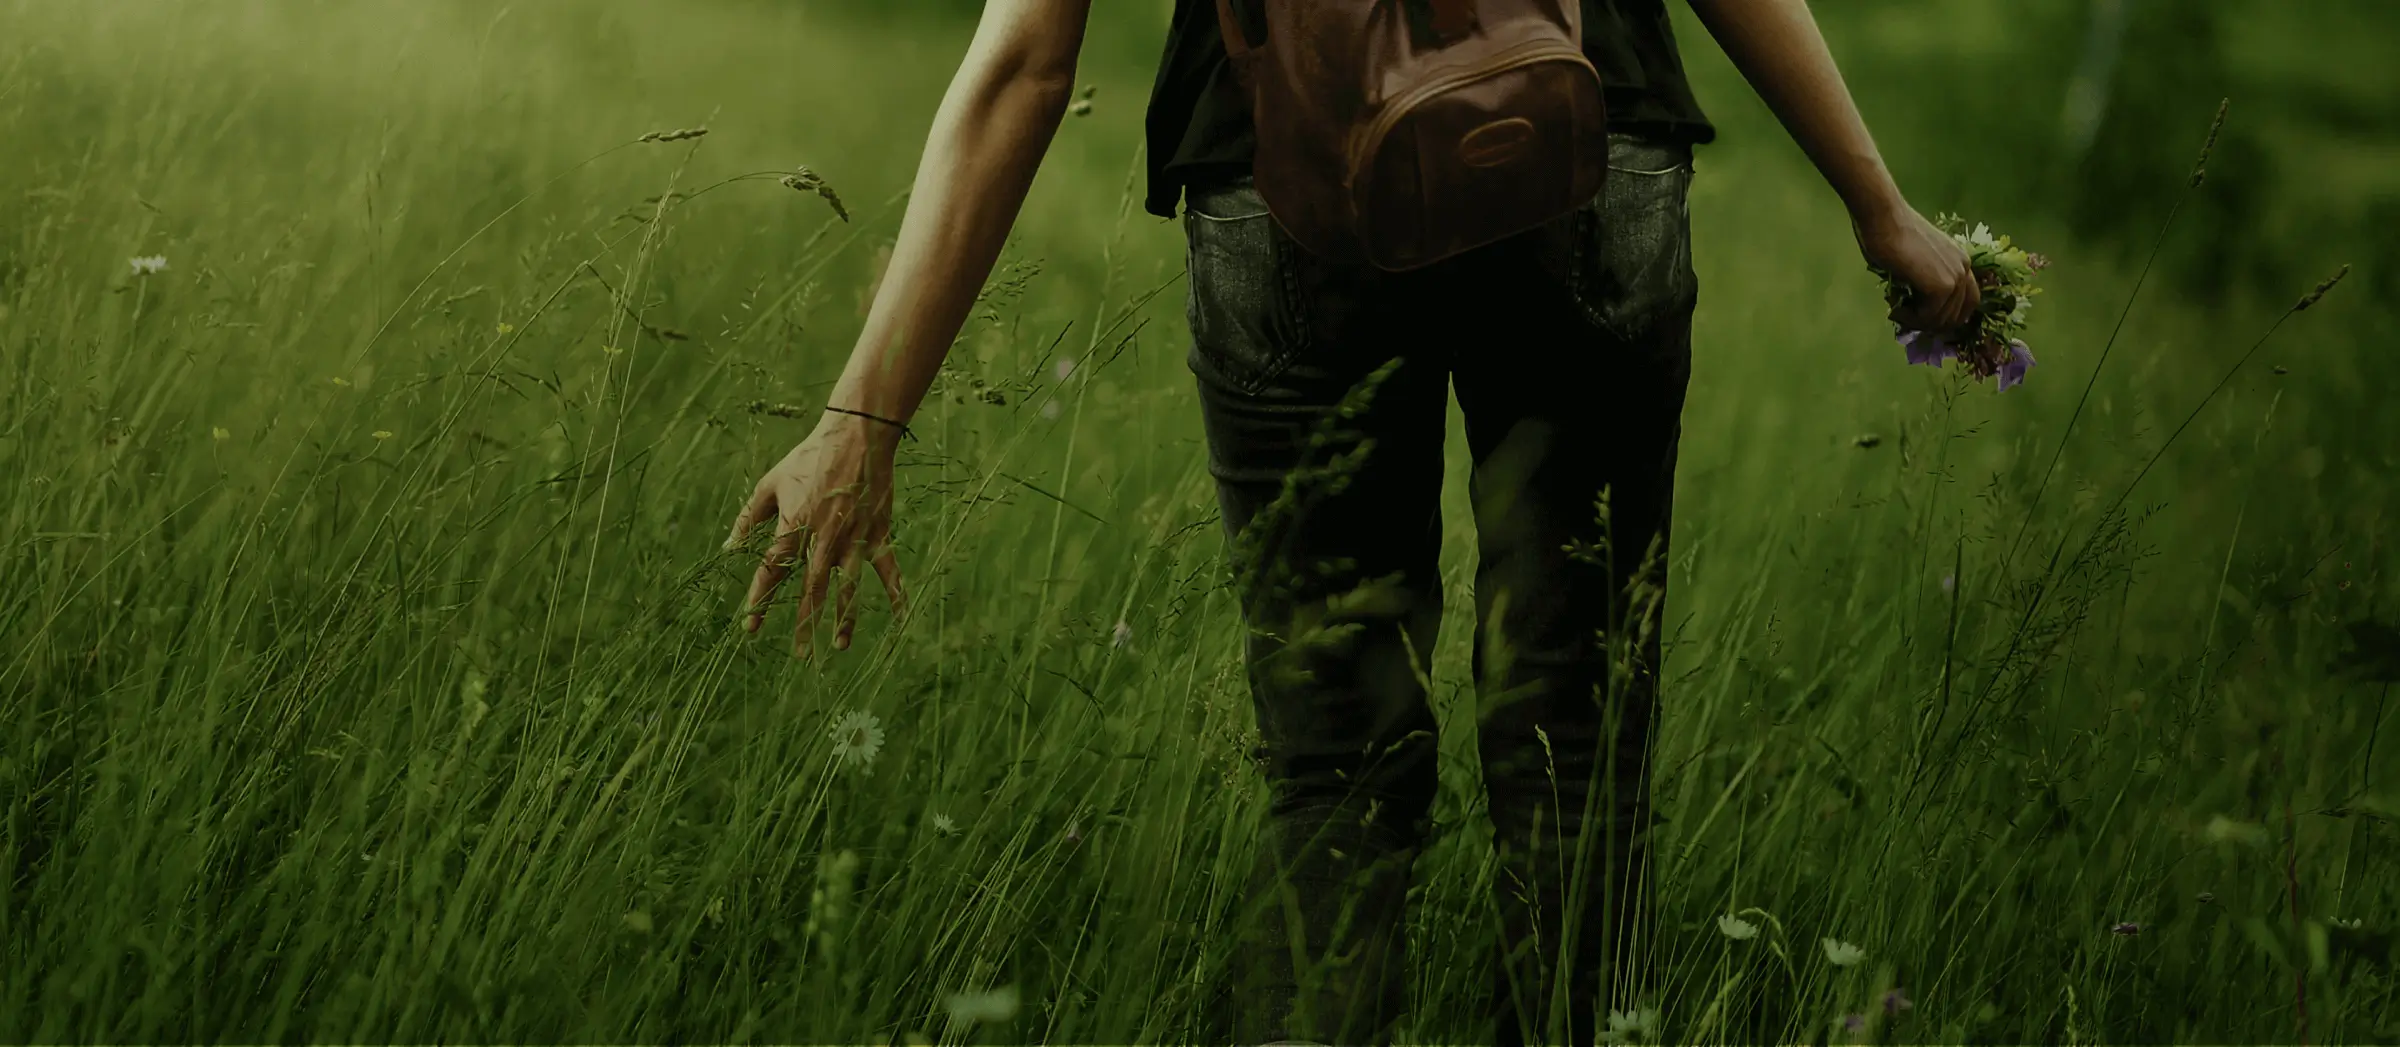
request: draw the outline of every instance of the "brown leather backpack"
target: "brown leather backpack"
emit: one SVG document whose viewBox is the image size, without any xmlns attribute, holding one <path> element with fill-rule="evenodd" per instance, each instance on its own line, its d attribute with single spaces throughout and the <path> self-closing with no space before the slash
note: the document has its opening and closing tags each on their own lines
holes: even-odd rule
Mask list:
<svg viewBox="0 0 2400 1047">
<path fill-rule="evenodd" d="M 1298 244 L 1315 255 L 1397 271 L 1415 269 L 1542 224 L 1586 204 L 1600 192 L 1607 172 L 1606 112 L 1600 80 L 1581 49 L 1580 0 L 1264 0 L 1266 38 L 1254 45 L 1227 0 L 1216 0 L 1221 31 L 1238 80 L 1249 91 L 1256 134 L 1253 178 L 1273 217 Z"/>
</svg>

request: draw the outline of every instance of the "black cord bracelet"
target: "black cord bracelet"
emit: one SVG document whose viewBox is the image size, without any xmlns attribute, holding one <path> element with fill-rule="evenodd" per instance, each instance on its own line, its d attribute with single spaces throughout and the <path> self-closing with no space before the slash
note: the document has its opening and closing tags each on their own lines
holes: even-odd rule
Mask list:
<svg viewBox="0 0 2400 1047">
<path fill-rule="evenodd" d="M 846 414 L 881 422 L 899 429 L 906 436 L 912 440 L 916 439 L 912 430 L 906 424 L 870 413 L 828 405 L 823 410 Z"/>
</svg>

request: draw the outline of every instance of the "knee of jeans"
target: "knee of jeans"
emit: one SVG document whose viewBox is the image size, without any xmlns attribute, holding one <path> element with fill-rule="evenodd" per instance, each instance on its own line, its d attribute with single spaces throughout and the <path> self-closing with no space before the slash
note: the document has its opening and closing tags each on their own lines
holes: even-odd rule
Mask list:
<svg viewBox="0 0 2400 1047">
<path fill-rule="evenodd" d="M 1428 836 L 1430 803 L 1388 802 L 1380 797 L 1353 804 L 1330 803 L 1322 798 L 1298 798 L 1296 806 L 1286 810 L 1279 802 L 1275 820 L 1279 834 L 1288 843 L 1316 844 L 1362 859 L 1372 855 L 1410 855 L 1421 848 Z"/>
<path fill-rule="evenodd" d="M 1438 785 L 1430 762 L 1421 771 L 1413 767 L 1401 774 L 1387 774 L 1374 778 L 1338 774 L 1304 774 L 1274 783 L 1272 812 L 1276 820 L 1288 826 L 1341 826 L 1340 834 L 1389 849 L 1420 845 L 1426 835 L 1432 804 Z"/>
</svg>

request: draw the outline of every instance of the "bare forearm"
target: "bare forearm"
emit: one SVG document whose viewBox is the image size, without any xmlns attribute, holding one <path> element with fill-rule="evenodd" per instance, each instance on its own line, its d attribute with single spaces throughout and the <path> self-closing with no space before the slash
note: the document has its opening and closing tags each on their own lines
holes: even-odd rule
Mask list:
<svg viewBox="0 0 2400 1047">
<path fill-rule="evenodd" d="M 922 400 L 992 268 L 1069 101 L 1072 78 L 969 68 L 954 82 L 935 117 L 893 251 L 858 342 L 828 403 L 906 421 Z"/>
<path fill-rule="evenodd" d="M 1851 211 L 1862 222 L 1880 219 L 1906 206 L 1850 96 L 1805 0 L 1689 0 L 1691 7 Z"/>
</svg>

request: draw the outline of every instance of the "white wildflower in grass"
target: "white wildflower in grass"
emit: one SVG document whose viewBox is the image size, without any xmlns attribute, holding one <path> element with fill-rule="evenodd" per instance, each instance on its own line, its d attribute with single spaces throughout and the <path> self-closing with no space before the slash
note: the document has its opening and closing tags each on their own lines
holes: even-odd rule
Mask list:
<svg viewBox="0 0 2400 1047">
<path fill-rule="evenodd" d="M 499 322 L 496 327 L 497 334 L 505 336 L 514 332 L 515 328 L 513 324 L 506 322 Z"/>
<path fill-rule="evenodd" d="M 1655 1009 L 1638 1008 L 1630 1010 L 1611 1010 L 1608 1014 L 1603 1042 L 1615 1044 L 1628 1044 L 1648 1042 L 1654 1037 L 1658 1021 L 1658 1013 Z"/>
<path fill-rule="evenodd" d="M 1112 628 L 1112 647 L 1121 647 L 1128 642 L 1132 637 L 1133 630 L 1124 619 L 1120 618 Z"/>
<path fill-rule="evenodd" d="M 2267 843 L 2268 832 L 2256 823 L 2240 822 L 2221 815 L 2212 816 L 2203 833 L 2211 842 L 2224 843 L 2237 843 L 2255 846 Z"/>
<path fill-rule="evenodd" d="M 167 260 L 162 254 L 152 256 L 138 256 L 130 258 L 129 263 L 132 273 L 138 276 L 152 275 L 164 271 L 167 267 Z"/>
<path fill-rule="evenodd" d="M 955 835 L 958 831 L 958 827 L 955 821 L 949 815 L 936 813 L 931 817 L 931 827 L 936 834 L 944 836 Z"/>
<path fill-rule="evenodd" d="M 385 430 L 376 430 L 370 434 L 373 439 L 380 441 L 388 440 L 394 435 L 391 431 Z"/>
<path fill-rule="evenodd" d="M 834 743 L 837 760 L 844 766 L 856 766 L 864 770 L 870 769 L 873 761 L 884 743 L 884 732 L 878 718 L 871 713 L 853 710 L 837 721 L 828 734 Z"/>
<path fill-rule="evenodd" d="M 1758 934 L 1758 926 L 1730 913 L 1719 917 L 1717 921 L 1719 930 L 1727 937 L 1737 940 L 1750 940 Z"/>
<path fill-rule="evenodd" d="M 1828 961 L 1836 966 L 1850 967 L 1862 960 L 1866 955 L 1865 950 L 1856 945 L 1828 937 L 1821 940 L 1821 944 Z"/>
<path fill-rule="evenodd" d="M 466 721 L 470 727 L 478 723 L 489 711 L 489 705 L 484 699 L 488 689 L 488 681 L 480 671 L 469 670 L 461 686 L 460 697 Z"/>
<path fill-rule="evenodd" d="M 860 860 L 855 851 L 843 849 L 829 859 L 819 859 L 817 885 L 812 891 L 808 908 L 809 915 L 803 929 L 804 934 L 817 940 L 822 948 L 830 950 L 835 946 L 837 929 L 847 920 Z"/>
<path fill-rule="evenodd" d="M 1054 365 L 1054 373 L 1059 381 L 1065 381 L 1076 371 L 1077 363 L 1072 357 L 1060 357 Z"/>
<path fill-rule="evenodd" d="M 979 992 L 964 992 L 951 995 L 944 1004 L 952 1021 L 963 1023 L 993 1023 L 1005 1021 L 1015 1016 L 1019 1006 L 1019 991 L 1016 986 L 1010 985 Z"/>
<path fill-rule="evenodd" d="M 230 439 L 231 434 L 229 430 L 221 426 L 212 428 L 211 435 L 214 440 L 223 441 Z"/>
</svg>

